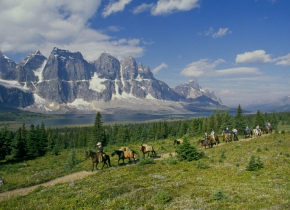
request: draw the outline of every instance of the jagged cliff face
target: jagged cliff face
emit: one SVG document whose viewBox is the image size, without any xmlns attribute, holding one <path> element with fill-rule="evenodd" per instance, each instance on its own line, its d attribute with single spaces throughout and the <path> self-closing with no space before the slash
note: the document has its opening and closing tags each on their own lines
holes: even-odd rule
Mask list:
<svg viewBox="0 0 290 210">
<path fill-rule="evenodd" d="M 1 91 L 3 98 L 2 103 L 9 101 L 7 93 L 8 88 L 18 88 L 25 96 L 22 103 L 15 103 L 14 106 L 19 107 L 24 107 L 36 111 L 42 110 L 51 111 L 67 112 L 71 109 L 75 110 L 90 111 L 99 110 L 113 112 L 118 109 L 125 110 L 134 110 L 153 109 L 172 112 L 177 109 L 180 112 L 187 112 L 182 103 L 197 99 L 202 96 L 215 102 L 214 105 L 221 105 L 221 101 L 212 93 L 206 90 L 202 90 L 197 81 L 192 81 L 184 85 L 181 85 L 173 89 L 163 82 L 155 79 L 148 66 L 143 66 L 140 62 L 138 65 L 133 57 L 124 58 L 121 62 L 109 54 L 104 52 L 96 61 L 90 63 L 85 60 L 80 52 L 73 53 L 66 50 L 54 48 L 49 58 L 45 58 L 38 50 L 32 53 L 21 62 L 17 64 L 0 52 L 0 86 L 2 81 L 3 85 Z M 29 97 L 32 97 L 32 103 Z"/>
</svg>

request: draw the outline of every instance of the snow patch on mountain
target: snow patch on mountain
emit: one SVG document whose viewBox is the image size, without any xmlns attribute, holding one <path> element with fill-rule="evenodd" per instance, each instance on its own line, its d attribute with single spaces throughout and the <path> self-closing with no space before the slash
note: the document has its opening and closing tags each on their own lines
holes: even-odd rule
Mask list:
<svg viewBox="0 0 290 210">
<path fill-rule="evenodd" d="M 39 81 L 37 82 L 39 83 L 43 81 L 42 73 L 47 62 L 47 58 L 43 63 L 41 67 L 33 71 L 35 75 L 36 76 L 37 76 Z"/>
<path fill-rule="evenodd" d="M 90 81 L 90 84 L 89 89 L 99 92 L 101 92 L 106 89 L 106 86 L 102 84 L 103 82 L 107 80 L 108 79 L 103 79 L 99 78 L 96 72 L 95 72 L 93 76 Z"/>
<path fill-rule="evenodd" d="M 70 107 L 76 108 L 80 110 L 90 110 L 90 103 L 86 101 L 85 101 L 82 99 L 76 98 L 78 99 L 75 99 L 72 103 L 68 103 L 66 104 Z"/>
<path fill-rule="evenodd" d="M 26 87 L 19 84 L 19 82 L 14 80 L 6 80 L 0 79 L 0 85 L 2 85 L 8 88 L 16 88 L 20 89 L 24 91 L 29 91 L 29 88 Z"/>
</svg>

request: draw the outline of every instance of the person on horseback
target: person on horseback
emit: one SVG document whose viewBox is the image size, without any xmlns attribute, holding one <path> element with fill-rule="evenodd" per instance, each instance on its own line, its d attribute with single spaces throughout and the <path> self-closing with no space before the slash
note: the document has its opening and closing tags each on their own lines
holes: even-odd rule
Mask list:
<svg viewBox="0 0 290 210">
<path fill-rule="evenodd" d="M 215 133 L 213 129 L 212 128 L 211 135 L 213 140 L 215 140 L 215 136 L 214 135 Z"/>
<path fill-rule="evenodd" d="M 260 134 L 261 131 L 259 125 L 257 125 L 256 128 Z"/>
<path fill-rule="evenodd" d="M 228 126 L 225 131 L 226 134 L 229 134 L 230 132 L 229 133 Z"/>
<path fill-rule="evenodd" d="M 249 126 L 247 124 L 246 129 L 247 133 L 251 132 L 250 131 Z"/>
<path fill-rule="evenodd" d="M 104 154 L 103 149 L 102 143 L 100 142 L 98 142 L 97 145 L 98 148 L 96 153 L 98 154 L 98 161 L 101 162 L 102 162 L 102 158 Z"/>
<path fill-rule="evenodd" d="M 206 132 L 205 135 L 205 142 L 208 146 L 208 136 Z"/>
<path fill-rule="evenodd" d="M 270 122 L 267 122 L 265 125 L 265 126 L 267 129 L 269 133 L 270 125 L 271 125 Z"/>
<path fill-rule="evenodd" d="M 238 140 L 238 133 L 237 129 L 233 128 L 232 131 L 234 138 Z"/>
</svg>

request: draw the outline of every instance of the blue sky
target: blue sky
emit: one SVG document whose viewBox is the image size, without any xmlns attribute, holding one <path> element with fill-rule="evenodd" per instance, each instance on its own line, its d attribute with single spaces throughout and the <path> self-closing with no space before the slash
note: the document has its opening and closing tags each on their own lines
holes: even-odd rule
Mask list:
<svg viewBox="0 0 290 210">
<path fill-rule="evenodd" d="M 132 55 L 138 61 L 149 67 L 156 78 L 166 83 L 173 88 L 180 84 L 184 84 L 190 80 L 197 80 L 202 87 L 214 92 L 226 104 L 234 107 L 239 104 L 246 105 L 261 99 L 273 100 L 290 95 L 290 0 L 145 0 L 17 0 L 0 0 L 0 50 L 11 59 L 18 62 L 35 50 L 40 50 L 47 58 L 54 47 L 81 52 L 86 60 L 91 61 L 96 60 L 102 52 L 107 52 L 119 59 Z"/>
</svg>

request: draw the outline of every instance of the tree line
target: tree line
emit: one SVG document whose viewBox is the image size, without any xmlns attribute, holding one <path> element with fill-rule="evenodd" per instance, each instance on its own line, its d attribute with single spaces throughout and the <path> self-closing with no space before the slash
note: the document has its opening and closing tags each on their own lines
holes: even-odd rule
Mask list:
<svg viewBox="0 0 290 210">
<path fill-rule="evenodd" d="M 241 135 L 247 125 L 252 129 L 257 125 L 264 126 L 266 122 L 270 122 L 277 131 L 277 126 L 279 121 L 290 124 L 290 112 L 278 113 L 274 112 L 270 113 L 263 113 L 258 110 L 256 114 L 245 115 L 239 104 L 235 115 L 230 115 L 227 110 L 220 110 L 212 111 L 209 117 L 198 117 L 190 119 L 174 120 L 171 121 L 165 120 L 157 122 L 135 123 L 107 125 L 103 125 L 101 112 L 97 112 L 95 119 L 94 125 L 89 127 L 76 127 L 70 128 L 66 127 L 58 128 L 45 128 L 44 122 L 43 124 L 35 126 L 33 124 L 27 129 L 25 123 L 17 131 L 10 131 L 7 126 L 3 126 L 0 130 L 0 161 L 8 158 L 20 160 L 27 158 L 34 158 L 45 155 L 46 153 L 51 152 L 57 156 L 61 150 L 72 148 L 85 148 L 95 149 L 97 142 L 102 142 L 104 146 L 109 144 L 122 145 L 129 143 L 145 143 L 148 141 L 156 141 L 168 138 L 172 139 L 177 138 L 181 138 L 186 134 L 190 136 L 202 136 L 205 132 L 209 133 L 212 129 L 217 133 L 221 133 L 227 126 L 229 129 L 236 128 Z"/>
</svg>

